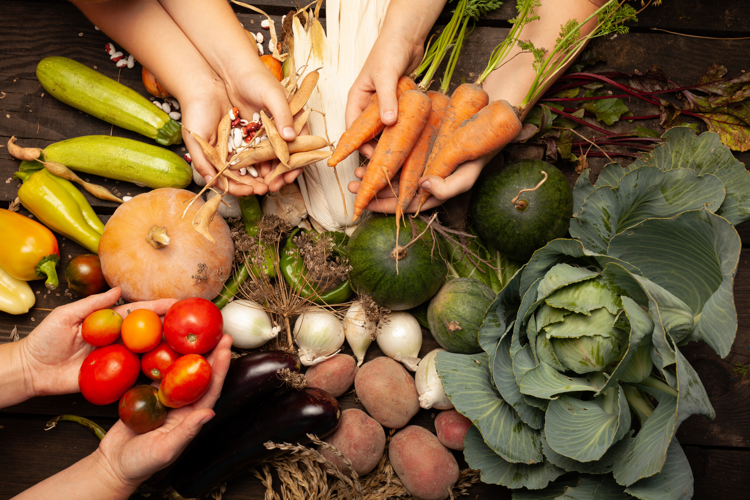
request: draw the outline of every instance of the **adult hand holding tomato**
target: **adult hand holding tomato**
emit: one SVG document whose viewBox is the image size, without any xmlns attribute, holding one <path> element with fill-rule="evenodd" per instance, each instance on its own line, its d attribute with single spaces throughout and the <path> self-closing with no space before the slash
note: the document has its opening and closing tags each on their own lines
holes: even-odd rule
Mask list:
<svg viewBox="0 0 750 500">
<path fill-rule="evenodd" d="M 214 348 L 222 337 L 223 333 L 223 319 L 220 309 L 211 302 L 205 299 L 196 297 L 180 300 L 171 306 L 164 319 L 164 337 L 168 344 L 177 352 L 183 354 L 203 354 Z"/>
<path fill-rule="evenodd" d="M 138 434 L 129 429 L 122 421 L 116 422 L 104 437 L 98 450 L 106 460 L 115 476 L 139 483 L 155 472 L 170 464 L 198 433 L 201 427 L 213 417 L 214 413 L 211 409 L 220 395 L 225 376 L 228 370 L 231 356 L 230 349 L 232 342 L 231 336 L 225 334 L 214 350 L 206 357 L 212 368 L 213 375 L 208 389 L 201 399 L 190 405 L 168 411 L 166 421 L 159 428 L 144 434 Z"/>
<path fill-rule="evenodd" d="M 8 390 L 0 391 L 0 406 L 4 407 L 13 405 L 35 396 L 75 393 L 79 391 L 78 378 L 82 362 L 94 347 L 86 343 L 81 332 L 81 325 L 85 318 L 94 311 L 111 308 L 123 317 L 128 309 L 149 308 L 159 315 L 164 315 L 175 300 L 165 299 L 113 307 L 122 292 L 117 287 L 101 294 L 97 294 L 56 308 L 25 338 L 14 344 L 14 354 L 26 381 Z"/>
</svg>

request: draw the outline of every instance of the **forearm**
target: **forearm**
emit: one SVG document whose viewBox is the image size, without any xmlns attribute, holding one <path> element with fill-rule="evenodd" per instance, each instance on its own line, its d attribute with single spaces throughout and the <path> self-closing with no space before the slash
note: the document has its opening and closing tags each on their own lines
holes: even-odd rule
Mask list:
<svg viewBox="0 0 750 500">
<path fill-rule="evenodd" d="M 163 86 L 179 100 L 195 92 L 195 88 L 209 89 L 215 86 L 223 86 L 216 74 L 204 59 L 201 54 L 157 0 L 114 0 L 102 3 L 86 3 L 73 0 L 74 4 L 92 21 L 154 74 Z"/>
<path fill-rule="evenodd" d="M 554 46 L 559 35 L 561 25 L 572 18 L 582 21 L 592 14 L 605 1 L 595 0 L 542 0 L 541 5 L 535 9 L 540 18 L 523 27 L 519 40 L 530 40 L 537 47 L 544 47 L 550 52 Z M 507 101 L 514 106 L 521 105 L 536 77 L 536 73 L 532 65 L 534 60 L 533 55 L 529 53 L 521 53 L 521 49 L 516 45 L 507 58 L 505 63 L 485 80 L 484 89 L 488 92 L 491 101 L 502 99 Z M 582 36 L 587 34 L 596 26 L 596 19 L 592 19 L 581 30 Z M 554 83 L 549 81 L 548 86 Z"/>
<path fill-rule="evenodd" d="M 21 347 L 22 340 L 19 342 L 14 342 L 0 345 L 0 408 L 4 408 L 10 406 L 20 403 L 34 396 L 33 391 L 33 387 L 30 374 L 23 360 L 23 353 Z"/>
<path fill-rule="evenodd" d="M 393 38 L 404 41 L 421 48 L 446 3 L 446 0 L 391 0 L 388 7 L 378 41 L 387 40 Z M 400 50 L 408 50 L 405 46 Z"/>
<path fill-rule="evenodd" d="M 116 500 L 129 498 L 138 486 L 138 482 L 124 481 L 113 472 L 98 448 L 95 452 L 64 470 L 48 478 L 16 496 L 14 500 L 21 500 L 42 499 L 46 500 L 55 499 L 99 500 L 101 499 Z"/>
<path fill-rule="evenodd" d="M 264 71 L 265 68 L 259 57 L 256 42 L 249 37 L 240 23 L 227 0 L 159 0 L 161 4 L 199 51 L 208 63 L 224 82 L 231 85 L 235 76 L 241 71 Z"/>
</svg>

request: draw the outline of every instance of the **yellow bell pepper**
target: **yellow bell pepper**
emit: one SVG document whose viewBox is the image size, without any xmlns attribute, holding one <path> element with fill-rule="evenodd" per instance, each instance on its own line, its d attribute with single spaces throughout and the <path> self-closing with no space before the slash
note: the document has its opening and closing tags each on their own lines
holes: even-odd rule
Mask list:
<svg viewBox="0 0 750 500">
<path fill-rule="evenodd" d="M 6 312 L 15 315 L 26 314 L 35 303 L 35 296 L 27 282 L 14 278 L 0 266 L 0 311 Z"/>
</svg>

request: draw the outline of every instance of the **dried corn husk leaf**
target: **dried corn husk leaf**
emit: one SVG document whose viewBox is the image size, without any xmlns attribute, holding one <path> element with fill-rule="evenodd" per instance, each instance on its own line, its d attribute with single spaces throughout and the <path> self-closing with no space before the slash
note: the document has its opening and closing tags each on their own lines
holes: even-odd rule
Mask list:
<svg viewBox="0 0 750 500">
<path fill-rule="evenodd" d="M 379 33 L 388 5 L 388 0 L 326 0 L 326 35 L 319 21 L 309 18 L 305 28 L 296 16 L 293 20 L 294 46 L 293 60 L 300 79 L 318 67 L 320 75 L 316 91 L 312 93 L 307 106 L 322 113 L 313 113 L 307 122 L 311 134 L 328 137 L 334 144 L 346 129 L 345 116 L 345 100 L 340 97 L 345 96 L 359 73 Z M 359 163 L 357 155 L 352 155 L 334 168 L 329 168 L 323 160 L 307 167 L 299 179 L 302 194 L 311 215 L 328 230 L 340 230 L 353 225 L 352 220 L 355 195 L 347 190 L 349 182 L 360 180 L 353 174 Z"/>
<path fill-rule="evenodd" d="M 278 192 L 269 192 L 263 199 L 262 206 L 263 214 L 267 216 L 272 215 L 276 216 L 287 222 L 293 227 L 298 226 L 302 220 L 307 217 L 307 210 L 299 188 L 295 183 L 283 186 Z"/>
</svg>

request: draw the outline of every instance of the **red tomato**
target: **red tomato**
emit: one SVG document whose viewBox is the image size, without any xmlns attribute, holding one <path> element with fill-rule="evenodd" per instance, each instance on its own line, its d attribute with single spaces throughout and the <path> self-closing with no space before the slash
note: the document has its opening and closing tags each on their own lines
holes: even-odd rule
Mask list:
<svg viewBox="0 0 750 500">
<path fill-rule="evenodd" d="M 123 321 L 122 317 L 116 312 L 110 309 L 103 309 L 90 314 L 83 320 L 81 331 L 84 340 L 89 344 L 96 347 L 102 347 L 113 343 L 119 338 Z"/>
<path fill-rule="evenodd" d="M 161 321 L 158 315 L 153 311 L 146 309 L 141 309 L 130 312 L 123 321 L 122 328 L 122 336 L 123 342 L 127 348 L 136 353 L 143 353 L 154 349 L 162 339 L 162 333 L 163 329 Z"/>
<path fill-rule="evenodd" d="M 133 353 L 121 344 L 113 344 L 93 351 L 86 357 L 80 369 L 78 383 L 82 394 L 89 402 L 99 405 L 114 403 L 136 382 L 140 369 L 140 361 L 137 355 Z"/>
<path fill-rule="evenodd" d="M 118 413 L 120 418 L 127 427 L 139 434 L 151 431 L 161 426 L 166 419 L 167 414 L 167 410 L 157 397 L 157 389 L 149 385 L 138 385 L 128 390 L 121 398 L 118 407 Z"/>
<path fill-rule="evenodd" d="M 141 359 L 141 367 L 144 374 L 153 380 L 161 380 L 164 372 L 172 363 L 181 356 L 175 351 L 163 340 L 157 347 L 143 355 Z"/>
<path fill-rule="evenodd" d="M 205 393 L 209 386 L 212 378 L 212 368 L 205 358 L 197 354 L 188 354 L 179 358 L 167 368 L 163 375 L 161 384 L 158 391 L 158 396 L 163 405 L 172 408 L 179 408 L 197 401 Z"/>
<path fill-rule="evenodd" d="M 223 319 L 220 309 L 210 301 L 202 298 L 187 298 L 177 302 L 170 307 L 164 319 L 164 335 L 166 340 L 175 351 L 182 354 L 203 354 L 213 349 L 222 337 L 223 331 Z"/>
</svg>

